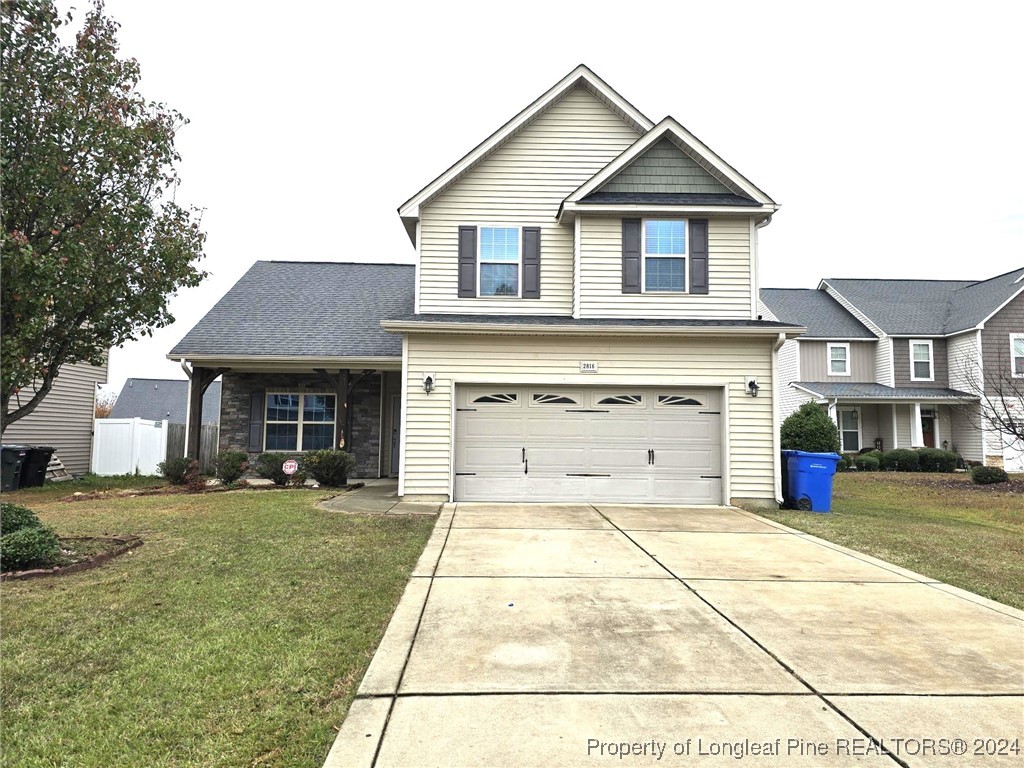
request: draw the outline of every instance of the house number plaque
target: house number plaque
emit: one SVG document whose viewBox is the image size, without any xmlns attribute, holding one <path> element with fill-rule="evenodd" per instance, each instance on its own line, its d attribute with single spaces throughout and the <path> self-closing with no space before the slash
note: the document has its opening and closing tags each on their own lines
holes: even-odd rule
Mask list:
<svg viewBox="0 0 1024 768">
<path fill-rule="evenodd" d="M 598 373 L 598 363 L 594 361 L 580 361 L 580 373 Z"/>
</svg>

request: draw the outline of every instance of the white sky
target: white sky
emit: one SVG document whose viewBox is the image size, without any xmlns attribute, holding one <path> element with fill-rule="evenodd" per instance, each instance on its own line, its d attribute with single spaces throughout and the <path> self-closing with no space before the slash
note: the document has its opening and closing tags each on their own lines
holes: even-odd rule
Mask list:
<svg viewBox="0 0 1024 768">
<path fill-rule="evenodd" d="M 111 353 L 110 386 L 118 391 L 126 377 L 184 377 L 165 355 L 257 259 L 411 262 L 415 256 L 395 209 L 582 61 L 655 122 L 669 113 L 783 206 L 771 225 L 759 232 L 763 287 L 813 287 L 821 276 L 980 279 L 1024 266 L 1024 127 L 1022 123 L 1024 2 L 875 2 L 825 3 L 682 1 L 632 4 L 516 2 L 499 13 L 492 4 L 297 1 L 288 3 L 193 0 L 106 0 L 107 13 L 121 23 L 122 53 L 142 63 L 142 94 L 178 109 L 192 121 L 179 135 L 181 185 L 178 200 L 204 207 L 208 280 L 172 300 L 175 324 Z"/>
</svg>

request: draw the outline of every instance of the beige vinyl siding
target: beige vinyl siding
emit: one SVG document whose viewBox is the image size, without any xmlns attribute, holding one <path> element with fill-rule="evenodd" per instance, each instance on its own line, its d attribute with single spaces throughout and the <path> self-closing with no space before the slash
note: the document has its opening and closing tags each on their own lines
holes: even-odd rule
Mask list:
<svg viewBox="0 0 1024 768">
<path fill-rule="evenodd" d="M 778 354 L 778 376 L 779 416 L 782 421 L 805 403 L 813 399 L 810 395 L 791 386 L 792 382 L 801 380 L 800 375 L 799 357 L 801 343 L 796 340 L 788 340 L 781 347 Z"/>
<path fill-rule="evenodd" d="M 875 381 L 886 386 L 895 386 L 894 381 L 892 361 L 892 339 L 887 336 L 878 340 L 875 349 Z"/>
<path fill-rule="evenodd" d="M 96 367 L 83 363 L 63 367 L 51 390 L 33 412 L 4 429 L 2 437 L 4 443 L 21 443 L 53 446 L 66 469 L 74 474 L 84 474 L 90 470 L 90 465 L 96 384 L 106 382 L 108 367 L 105 358 L 104 365 Z M 21 393 L 22 403 L 31 398 L 31 392 L 26 390 Z"/>
<path fill-rule="evenodd" d="M 1024 334 L 1024 295 L 1019 295 L 986 322 L 982 334 L 982 347 L 987 394 L 998 396 L 998 390 L 1008 391 L 1007 383 L 1012 375 L 1010 356 L 1010 334 Z"/>
<path fill-rule="evenodd" d="M 801 380 L 809 382 L 838 382 L 842 383 L 863 382 L 875 382 L 875 369 L 876 363 L 875 342 L 849 342 L 849 365 L 850 375 L 843 376 L 831 375 L 828 357 L 828 342 L 801 339 L 800 344 L 801 361 L 800 362 Z"/>
<path fill-rule="evenodd" d="M 912 405 L 906 404 L 897 404 L 896 409 L 897 433 L 898 445 L 894 447 L 905 448 L 912 448 L 911 424 L 914 412 Z"/>
<path fill-rule="evenodd" d="M 731 498 L 774 499 L 774 457 L 772 419 L 771 339 L 668 339 L 644 337 L 543 337 L 486 335 L 470 336 L 411 334 L 408 340 L 408 396 L 406 423 L 404 493 L 408 495 L 449 495 L 453 382 L 478 383 L 667 386 L 728 386 L 726 430 L 730 437 Z M 746 375 L 756 376 L 762 388 L 757 399 L 744 394 Z M 423 372 L 436 373 L 435 390 L 428 395 L 422 389 Z M 598 374 L 580 374 L 580 361 L 598 362 Z"/>
<path fill-rule="evenodd" d="M 715 318 L 751 319 L 751 225 L 748 217 L 714 218 L 709 219 L 709 295 L 677 294 L 622 294 L 622 217 L 584 216 L 581 223 L 580 300 L 581 317 Z"/>
<path fill-rule="evenodd" d="M 955 406 L 951 408 L 951 434 L 949 438 L 951 445 L 951 450 L 955 450 L 969 460 L 983 461 L 982 433 L 977 425 L 981 423 L 981 405 L 966 405 L 964 406 Z"/>
<path fill-rule="evenodd" d="M 980 351 L 978 347 L 978 335 L 976 331 L 971 331 L 947 339 L 947 365 L 950 388 L 968 392 L 977 391 L 981 372 L 979 364 L 980 360 Z"/>
<path fill-rule="evenodd" d="M 914 340 L 932 341 L 933 371 L 933 381 L 914 381 L 911 377 L 911 366 L 909 344 L 911 339 L 903 338 L 892 339 L 895 377 L 896 387 L 948 388 L 947 355 L 946 338 L 932 338 L 922 337 Z"/>
<path fill-rule="evenodd" d="M 573 225 L 557 225 L 555 218 L 562 200 L 634 142 L 639 135 L 593 94 L 580 86 L 568 93 L 487 158 L 423 208 L 420 215 L 420 313 L 471 313 L 572 315 L 573 273 Z M 457 235 L 459 226 L 490 224 L 541 227 L 541 282 L 539 299 L 486 297 L 458 299 L 457 293 Z"/>
</svg>

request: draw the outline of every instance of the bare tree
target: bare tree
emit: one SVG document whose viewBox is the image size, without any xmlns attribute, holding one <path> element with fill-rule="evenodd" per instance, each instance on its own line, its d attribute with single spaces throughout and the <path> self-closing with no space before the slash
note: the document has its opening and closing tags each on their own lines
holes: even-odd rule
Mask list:
<svg viewBox="0 0 1024 768">
<path fill-rule="evenodd" d="M 1024 443 L 1024 375 L 1013 375 L 1013 360 L 1009 355 L 1001 354 L 996 365 L 982 366 L 976 358 L 962 358 L 958 365 L 965 395 L 956 406 L 959 411 L 973 427 L 996 433 L 1005 448 L 1020 442 Z M 1024 361 L 1018 361 L 1018 369 L 1024 367 Z"/>
</svg>

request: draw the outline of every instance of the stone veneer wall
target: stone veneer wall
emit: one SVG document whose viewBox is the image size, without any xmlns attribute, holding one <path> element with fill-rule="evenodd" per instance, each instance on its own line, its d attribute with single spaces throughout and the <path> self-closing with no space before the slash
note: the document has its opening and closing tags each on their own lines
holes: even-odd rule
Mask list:
<svg viewBox="0 0 1024 768">
<path fill-rule="evenodd" d="M 269 390 L 288 391 L 310 390 L 323 392 L 332 390 L 323 380 L 313 375 L 224 373 L 222 385 L 219 450 L 247 450 L 249 434 L 249 412 L 251 395 Z M 352 476 L 363 478 L 375 478 L 380 476 L 380 374 L 371 374 L 358 383 L 353 393 L 351 445 L 346 447 L 356 457 L 357 467 Z M 342 424 L 337 424 L 335 433 L 339 435 Z"/>
</svg>

